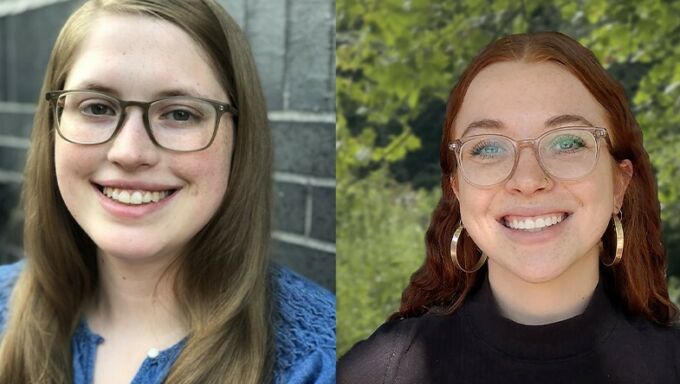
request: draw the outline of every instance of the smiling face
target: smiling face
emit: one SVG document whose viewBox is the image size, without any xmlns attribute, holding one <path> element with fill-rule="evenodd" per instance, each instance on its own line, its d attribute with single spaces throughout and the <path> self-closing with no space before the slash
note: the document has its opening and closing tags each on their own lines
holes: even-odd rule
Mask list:
<svg viewBox="0 0 680 384">
<path fill-rule="evenodd" d="M 597 273 L 600 240 L 612 216 L 621 205 L 626 186 L 632 172 L 632 166 L 627 160 L 617 165 L 609 153 L 605 140 L 600 139 L 599 157 L 592 171 L 578 180 L 561 180 L 545 171 L 530 146 L 521 146 L 518 152 L 519 158 L 513 173 L 505 181 L 486 187 L 471 184 L 462 176 L 460 166 L 452 184 L 460 204 L 462 221 L 468 233 L 479 247 L 489 258 L 489 274 L 499 277 L 534 283 L 547 282 L 561 277 Z M 609 129 L 606 112 L 577 78 L 560 65 L 551 63 L 501 62 L 488 66 L 477 75 L 470 85 L 455 121 L 455 139 L 465 139 L 474 135 L 489 134 L 504 135 L 516 141 L 534 139 L 551 130 L 564 127 L 589 125 Z M 575 142 L 572 137 L 558 142 L 558 146 L 571 147 Z M 495 153 L 498 147 L 483 149 Z"/>
<path fill-rule="evenodd" d="M 173 152 L 156 147 L 146 133 L 140 108 L 134 106 L 127 109 L 127 117 L 117 135 L 107 143 L 94 145 L 73 144 L 55 135 L 55 166 L 59 190 L 69 212 L 103 253 L 117 257 L 136 260 L 172 257 L 178 254 L 187 243 L 211 218 L 221 203 L 227 187 L 233 143 L 233 124 L 229 114 L 223 115 L 212 146 L 198 152 Z M 223 101 L 229 101 L 205 53 L 188 34 L 172 24 L 146 16 L 102 14 L 95 21 L 80 47 L 67 77 L 64 90 L 102 90 L 123 100 L 151 101 L 170 95 L 183 95 Z"/>
</svg>

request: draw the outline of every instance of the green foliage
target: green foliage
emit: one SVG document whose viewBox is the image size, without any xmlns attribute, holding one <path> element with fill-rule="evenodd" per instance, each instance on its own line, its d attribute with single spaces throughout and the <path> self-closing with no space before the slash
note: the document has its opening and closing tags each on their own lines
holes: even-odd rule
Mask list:
<svg viewBox="0 0 680 384">
<path fill-rule="evenodd" d="M 452 86 L 472 57 L 485 45 L 503 35 L 538 30 L 559 30 L 572 36 L 594 51 L 603 64 L 625 87 L 645 137 L 645 146 L 656 170 L 665 231 L 665 243 L 671 257 L 671 272 L 680 273 L 680 104 L 680 1 L 649 0 L 637 1 L 594 0 L 590 1 L 488 0 L 443 1 L 439 0 L 337 0 L 337 151 L 338 313 L 339 355 L 353 342 L 370 334 L 398 306 L 399 296 L 411 274 L 423 260 L 423 235 L 429 216 L 435 205 L 434 192 L 414 192 L 407 186 L 393 182 L 387 168 L 439 170 L 433 162 L 439 157 L 421 151 L 434 145 L 424 142 L 440 135 L 416 130 L 416 126 L 440 132 L 442 121 L 422 122 L 429 105 L 444 103 Z M 672 291 L 677 302 L 680 295 L 680 283 L 672 279 Z M 402 206 L 400 196 L 415 196 L 412 206 Z"/>
<path fill-rule="evenodd" d="M 680 278 L 673 276 L 669 279 L 668 289 L 669 287 L 669 295 L 671 300 L 679 307 L 680 307 Z"/>
<path fill-rule="evenodd" d="M 429 220 L 429 212 L 439 198 L 436 193 L 424 191 L 413 191 L 408 186 L 400 185 L 391 180 L 383 168 L 339 192 L 337 197 L 337 238 L 346 240 L 338 241 L 337 254 L 343 257 L 338 257 L 337 272 L 340 277 L 337 282 L 337 325 L 339 330 L 337 342 L 338 357 L 352 345 L 369 334 L 385 321 L 386 317 L 397 310 L 401 292 L 408 282 L 408 277 L 423 262 L 424 246 L 424 233 Z"/>
</svg>

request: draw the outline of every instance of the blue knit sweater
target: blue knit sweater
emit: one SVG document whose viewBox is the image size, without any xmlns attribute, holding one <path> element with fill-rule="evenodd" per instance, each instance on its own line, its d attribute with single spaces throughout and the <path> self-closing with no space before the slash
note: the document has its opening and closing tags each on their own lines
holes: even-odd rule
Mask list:
<svg viewBox="0 0 680 384">
<path fill-rule="evenodd" d="M 288 384 L 335 383 L 335 299 L 332 294 L 284 267 L 273 267 L 272 272 L 275 285 L 273 296 L 277 309 L 274 317 L 275 341 L 274 383 Z M 105 339 L 90 330 L 83 320 L 75 331 L 72 340 L 74 384 L 88 384 L 92 382 L 96 349 Z M 167 349 L 162 351 L 154 358 L 146 357 L 131 384 L 147 384 L 162 383 L 186 342 L 182 341 Z M 24 264 L 21 262 L 13 264 L 0 266 L 0 332 L 4 331 L 8 314 L 8 302 L 13 286 Z"/>
</svg>

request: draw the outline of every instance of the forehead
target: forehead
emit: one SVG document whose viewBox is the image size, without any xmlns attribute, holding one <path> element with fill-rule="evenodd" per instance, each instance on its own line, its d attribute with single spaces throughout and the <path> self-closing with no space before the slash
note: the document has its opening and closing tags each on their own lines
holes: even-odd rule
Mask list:
<svg viewBox="0 0 680 384">
<path fill-rule="evenodd" d="M 72 88 L 78 85 L 90 83 L 102 83 L 113 88 L 123 88 L 127 92 L 140 95 L 151 88 L 164 87 L 174 87 L 195 89 L 208 93 L 202 96 L 217 98 L 216 92 L 222 94 L 215 68 L 204 49 L 188 34 L 177 26 L 167 21 L 144 15 L 103 13 L 96 16 L 75 54 L 74 63 L 69 72 L 65 88 Z"/>
<path fill-rule="evenodd" d="M 455 121 L 455 136 L 460 137 L 469 125 L 479 121 L 496 121 L 500 123 L 488 129 L 507 129 L 507 134 L 520 137 L 534 137 L 549 128 L 547 123 L 552 118 L 563 115 L 580 116 L 598 126 L 606 126 L 606 112 L 579 79 L 560 64 L 550 62 L 534 63 L 514 61 L 493 64 L 485 68 L 472 80 Z"/>
</svg>

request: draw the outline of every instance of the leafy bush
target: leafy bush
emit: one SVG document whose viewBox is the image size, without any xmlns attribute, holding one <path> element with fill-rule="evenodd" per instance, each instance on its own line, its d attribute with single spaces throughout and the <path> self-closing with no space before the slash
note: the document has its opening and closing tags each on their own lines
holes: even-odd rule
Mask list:
<svg viewBox="0 0 680 384">
<path fill-rule="evenodd" d="M 428 224 L 430 212 L 438 199 L 438 194 L 424 190 L 414 191 L 407 186 L 398 184 L 386 176 L 386 171 L 382 169 L 351 185 L 338 186 L 337 203 L 337 236 L 339 240 L 337 248 L 337 298 L 338 356 L 344 354 L 353 344 L 369 335 L 384 322 L 387 316 L 397 310 L 402 291 L 406 286 L 410 275 L 421 265 L 424 258 L 424 234 Z"/>
<path fill-rule="evenodd" d="M 680 278 L 679 278 L 675 276 L 671 276 L 669 280 L 668 289 L 669 287 L 669 295 L 671 300 L 679 307 L 680 307 Z"/>
</svg>

